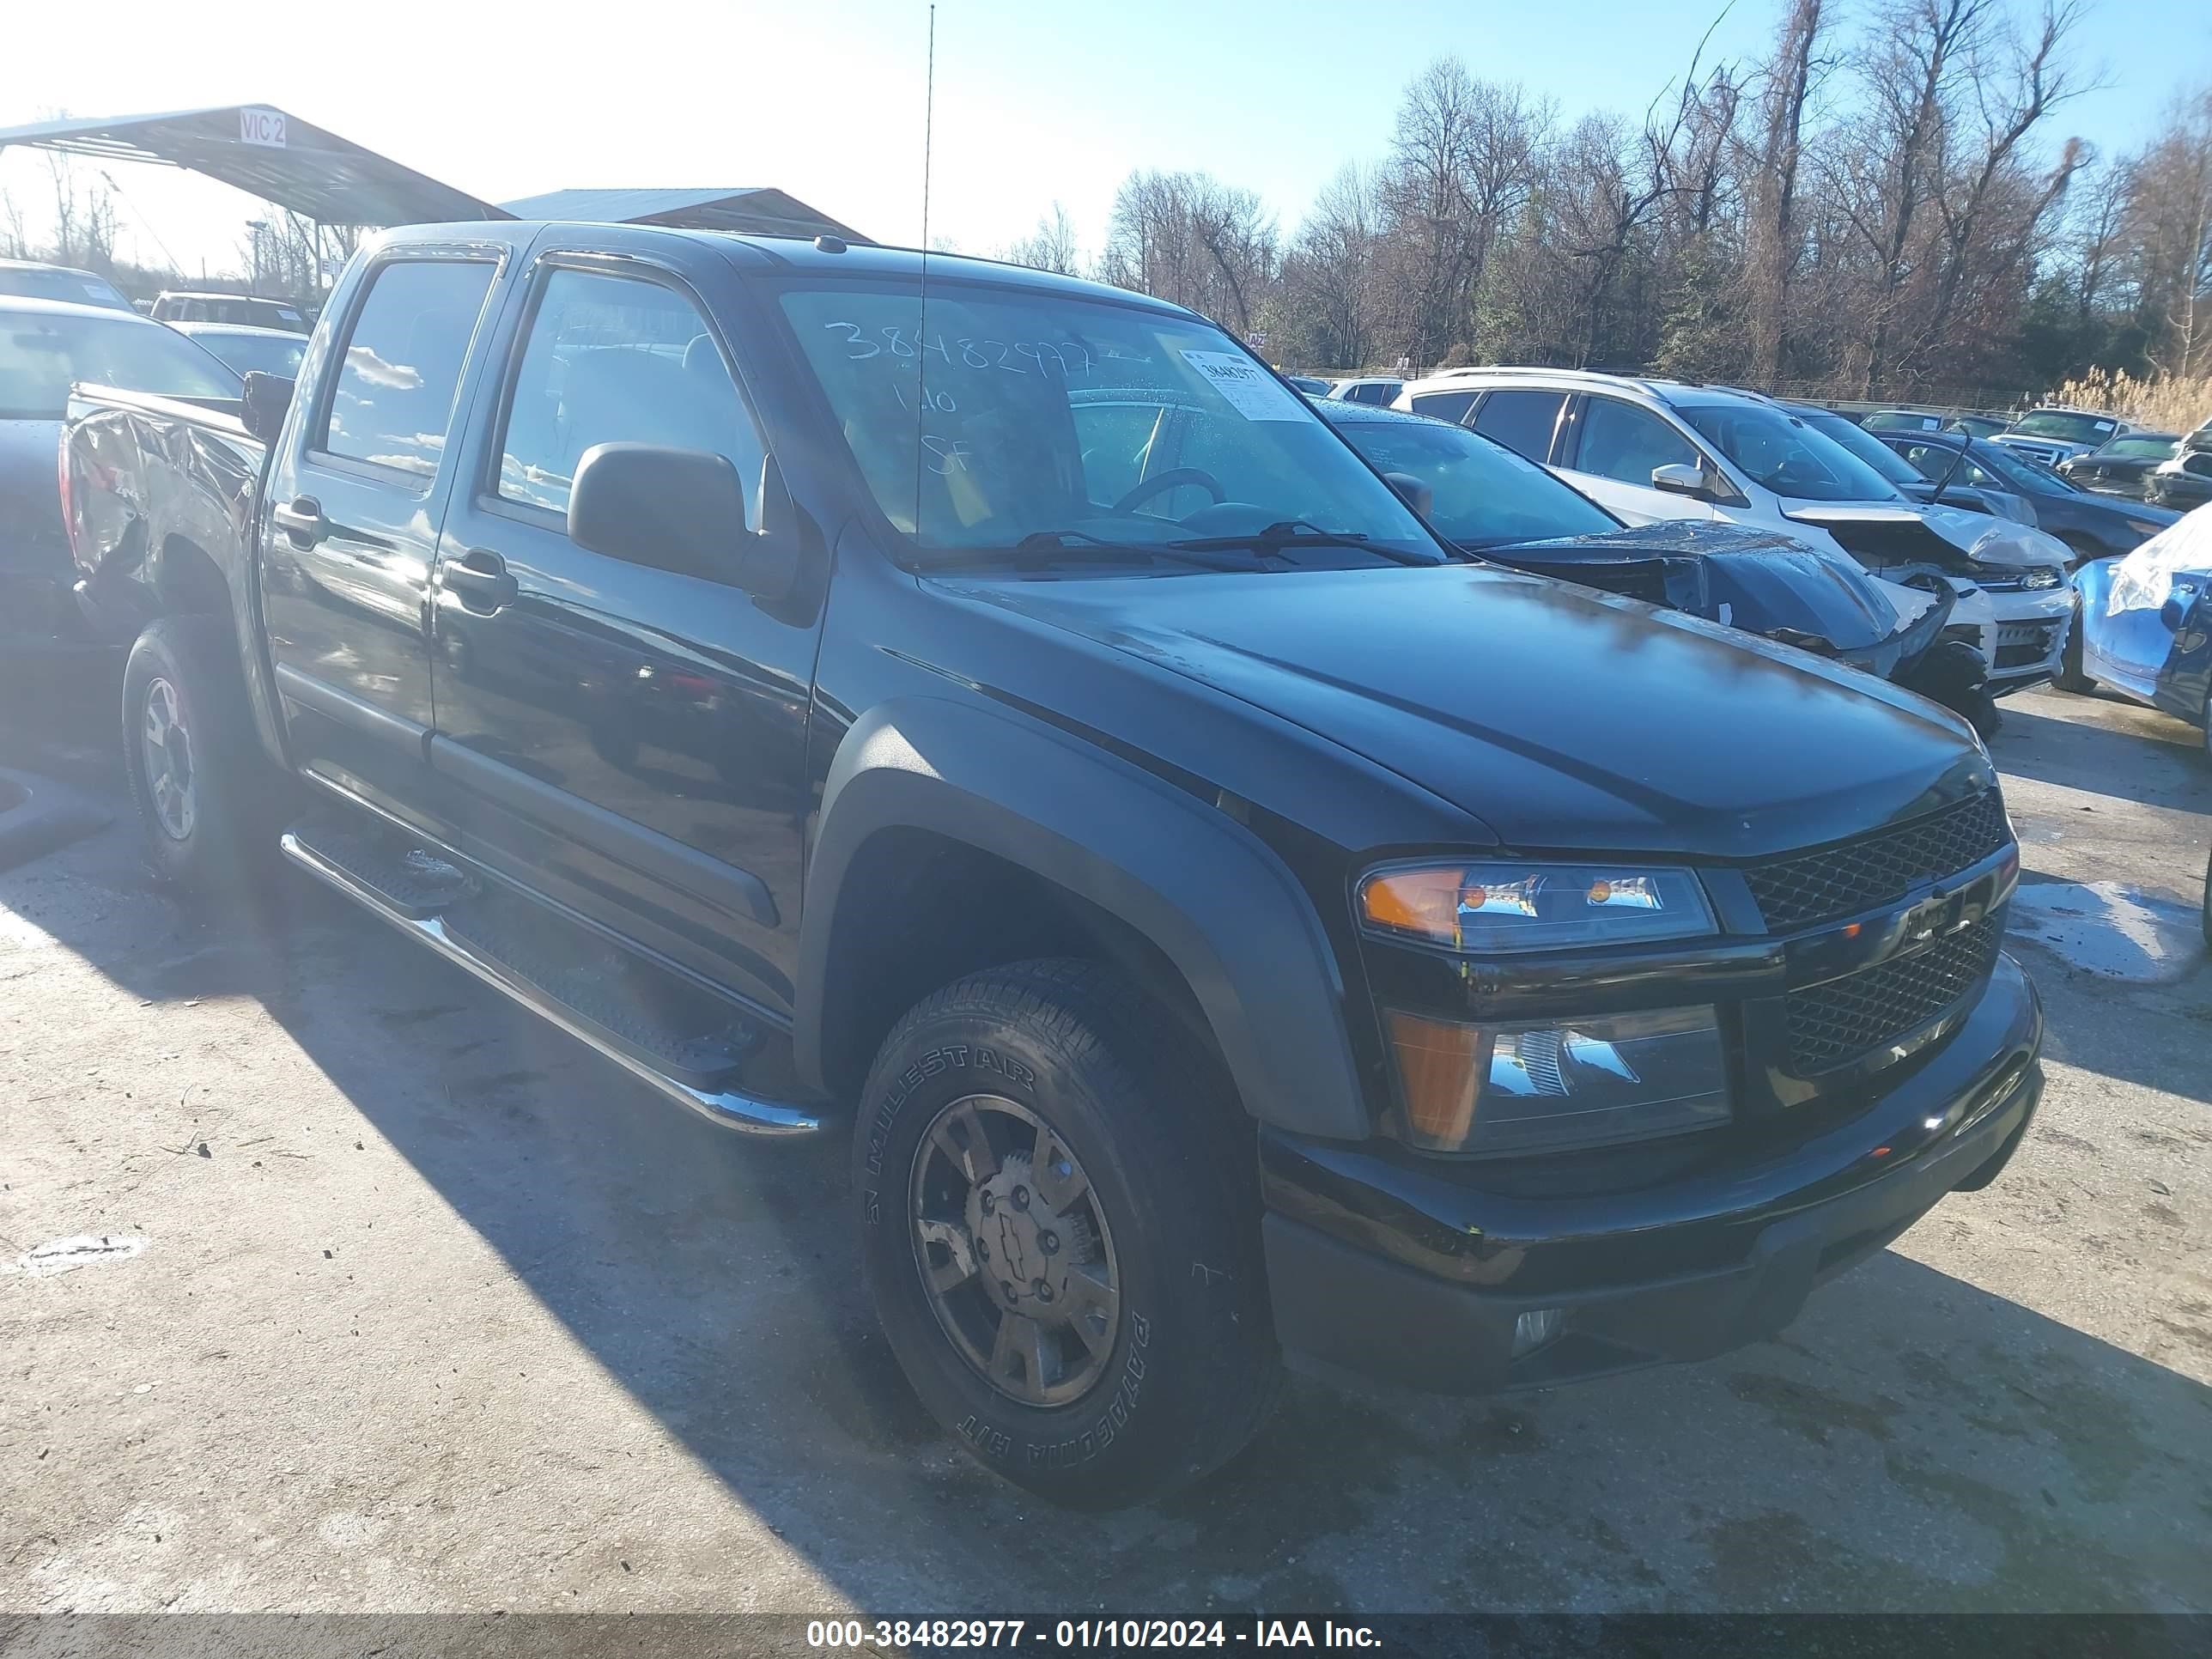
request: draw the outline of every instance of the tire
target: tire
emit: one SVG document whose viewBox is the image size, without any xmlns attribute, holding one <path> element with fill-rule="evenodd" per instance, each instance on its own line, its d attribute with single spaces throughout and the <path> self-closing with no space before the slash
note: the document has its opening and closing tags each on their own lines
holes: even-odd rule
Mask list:
<svg viewBox="0 0 2212 1659">
<path fill-rule="evenodd" d="M 221 891 L 239 883 L 249 871 L 287 795 L 284 776 L 265 759 L 254 726 L 227 620 L 211 616 L 172 616 L 156 620 L 142 633 L 130 653 L 124 678 L 122 708 L 124 765 L 153 872 L 163 883 L 204 892 Z M 155 727 L 165 726 L 173 735 L 155 743 Z"/>
<path fill-rule="evenodd" d="M 2076 613 L 2071 622 L 2062 651 L 2062 662 L 2052 683 L 2058 690 L 2077 695 L 2087 695 L 2095 692 L 2098 683 L 2083 671 L 2083 617 L 2077 605 Z"/>
<path fill-rule="evenodd" d="M 1170 1018 L 1109 968 L 1054 959 L 987 970 L 935 993 L 902 1019 L 880 1048 L 864 1089 L 853 1155 L 865 1275 L 891 1348 L 924 1405 L 984 1467 L 1036 1494 L 1074 1508 L 1104 1509 L 1137 1503 L 1195 1481 L 1241 1450 L 1263 1423 L 1281 1384 L 1261 1255 L 1255 1156 L 1249 1127 L 1218 1065 Z M 992 1150 L 967 1161 L 978 1124 Z M 1000 1337 L 1036 1327 L 1042 1334 L 1000 1346 Z M 941 1297 L 924 1280 L 932 1270 L 951 1285 Z"/>
</svg>

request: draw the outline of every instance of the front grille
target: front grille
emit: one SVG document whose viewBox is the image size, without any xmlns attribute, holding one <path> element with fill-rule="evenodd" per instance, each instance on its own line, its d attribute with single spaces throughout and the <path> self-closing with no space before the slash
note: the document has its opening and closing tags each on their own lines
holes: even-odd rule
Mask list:
<svg viewBox="0 0 2212 1659">
<path fill-rule="evenodd" d="M 1991 789 L 1902 827 L 1823 851 L 1758 866 L 1746 872 L 1747 883 L 1771 932 L 1790 930 L 1896 902 L 1924 883 L 1954 874 L 1984 860 L 2008 843 L 2011 836 L 1998 793 Z"/>
<path fill-rule="evenodd" d="M 1907 1036 L 1960 1002 L 1988 975 L 1993 967 L 2000 936 L 2000 919 L 1992 915 L 1911 956 L 1893 958 L 1853 975 L 1789 994 L 1784 1000 L 1792 1068 L 1799 1076 L 1814 1076 Z"/>
<path fill-rule="evenodd" d="M 2000 623 L 1998 631 L 1996 667 L 1999 669 L 2028 666 L 2042 662 L 2051 653 L 2063 618 L 2048 621 Z"/>
</svg>

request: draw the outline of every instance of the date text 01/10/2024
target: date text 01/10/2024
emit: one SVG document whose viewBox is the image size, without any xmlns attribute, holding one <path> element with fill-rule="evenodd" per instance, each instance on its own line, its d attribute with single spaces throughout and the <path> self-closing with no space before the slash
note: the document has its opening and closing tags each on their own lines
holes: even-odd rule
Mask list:
<svg viewBox="0 0 2212 1659">
<path fill-rule="evenodd" d="M 1042 1645 L 1063 1650 L 1224 1647 L 1376 1649 L 1382 1643 L 1372 1627 L 1325 1620 L 1255 1619 L 1251 1620 L 1127 1619 L 1041 1620 L 942 1618 L 911 1620 L 810 1620 L 806 1632 L 808 1646 L 823 1650 L 879 1648 L 1013 1648 Z"/>
</svg>

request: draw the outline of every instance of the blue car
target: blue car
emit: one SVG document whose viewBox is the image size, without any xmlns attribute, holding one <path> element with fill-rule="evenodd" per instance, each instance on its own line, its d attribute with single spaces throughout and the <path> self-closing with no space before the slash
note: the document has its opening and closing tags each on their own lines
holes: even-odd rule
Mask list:
<svg viewBox="0 0 2212 1659">
<path fill-rule="evenodd" d="M 2124 557 L 2085 562 L 2074 578 L 2080 599 L 2079 623 L 2068 644 L 2061 687 L 2079 691 L 2103 684 L 2205 728 L 2206 751 L 2212 755 L 2212 503 L 2192 512 Z"/>
</svg>

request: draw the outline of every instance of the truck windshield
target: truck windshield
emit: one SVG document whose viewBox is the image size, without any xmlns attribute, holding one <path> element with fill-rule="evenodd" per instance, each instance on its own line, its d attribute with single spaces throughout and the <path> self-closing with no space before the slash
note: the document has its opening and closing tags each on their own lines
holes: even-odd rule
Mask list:
<svg viewBox="0 0 2212 1659">
<path fill-rule="evenodd" d="M 2008 429 L 2012 434 L 2051 438 L 2064 441 L 2099 446 L 2112 436 L 2118 424 L 2113 419 L 2080 412 L 2051 410 L 2033 410 Z"/>
<path fill-rule="evenodd" d="M 234 398 L 241 395 L 242 381 L 209 354 L 167 328 L 139 319 L 64 312 L 0 307 L 0 418 L 58 419 L 65 411 L 70 385 L 80 380 L 135 391 L 196 398 Z"/>
<path fill-rule="evenodd" d="M 1048 544 L 1066 557 L 1092 562 L 1176 541 L 1253 542 L 1256 554 L 1340 564 L 1439 560 L 1442 550 L 1397 496 L 1328 428 L 1309 404 L 1215 327 L 1193 318 L 1036 289 L 933 279 L 925 305 L 912 283 L 849 283 L 787 289 L 781 304 L 875 501 L 892 526 L 932 564 Z M 1151 557 L 1141 568 L 1161 572 L 1202 566 Z"/>
<path fill-rule="evenodd" d="M 1476 550 L 1537 541 L 1606 533 L 1620 527 L 1615 519 L 1544 469 L 1500 444 L 1460 427 L 1413 416 L 1345 417 L 1336 422 L 1347 439 L 1379 471 L 1410 475 L 1430 489 L 1427 518 L 1436 529 L 1461 548 Z"/>
</svg>

